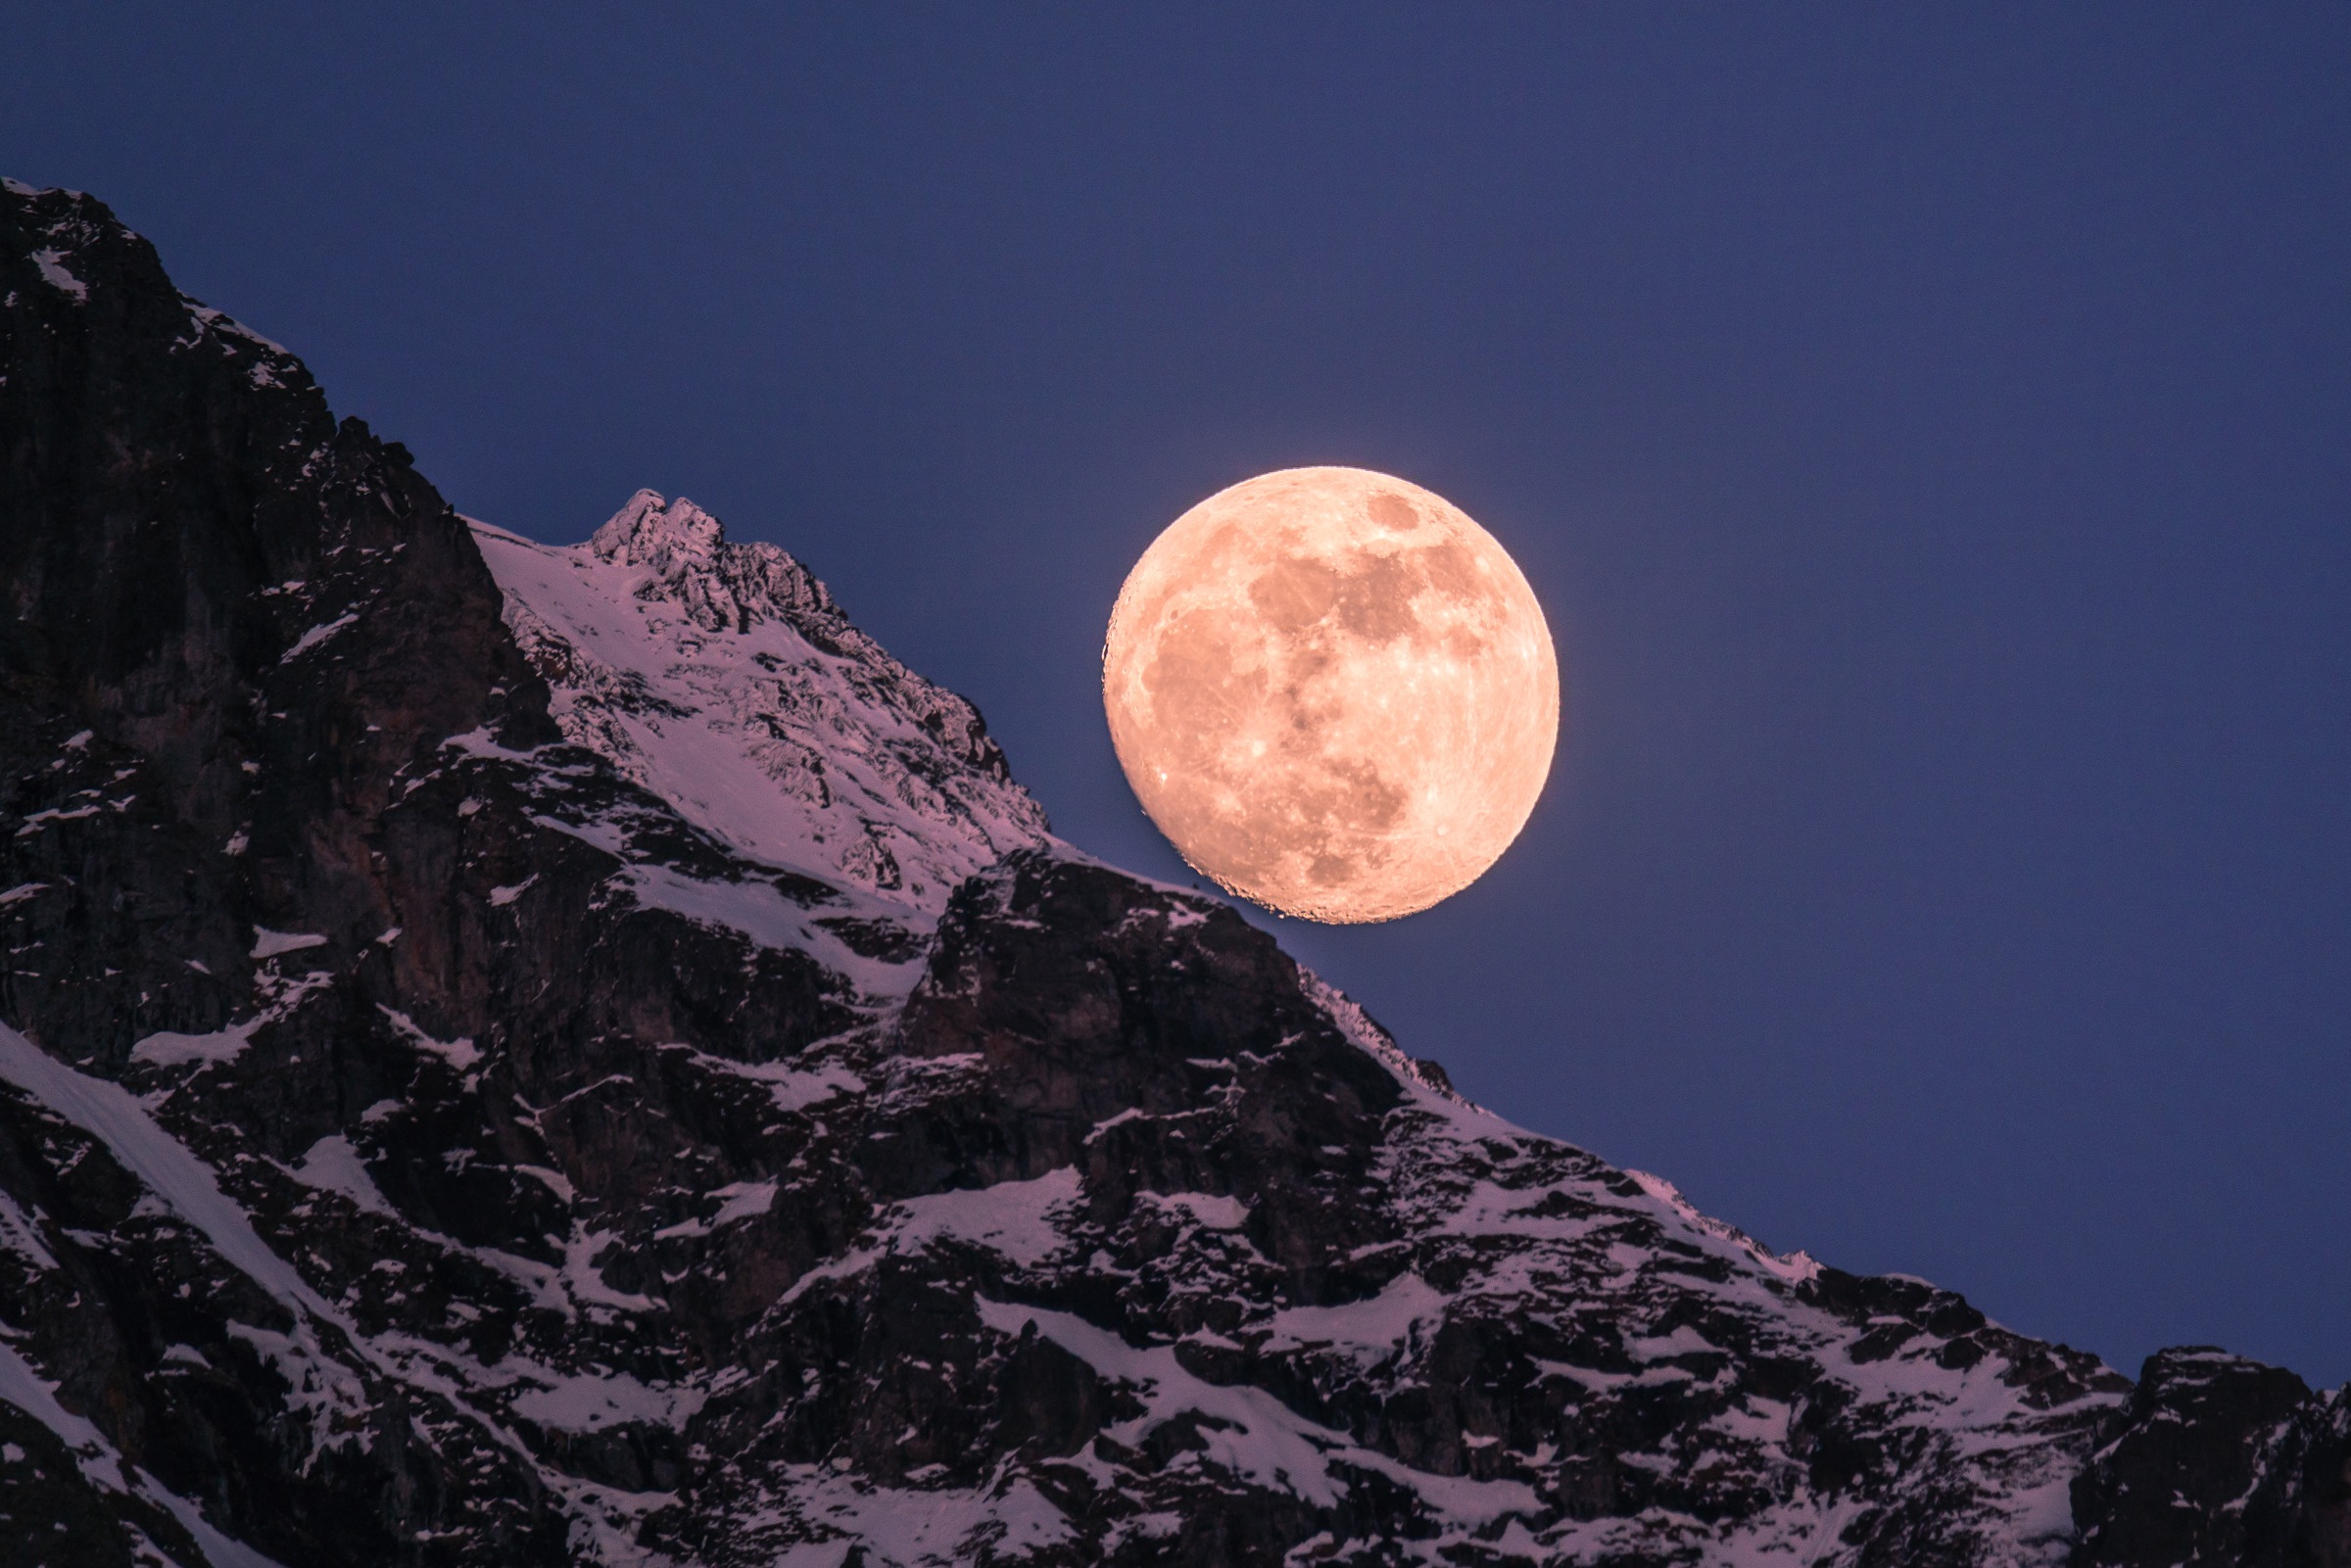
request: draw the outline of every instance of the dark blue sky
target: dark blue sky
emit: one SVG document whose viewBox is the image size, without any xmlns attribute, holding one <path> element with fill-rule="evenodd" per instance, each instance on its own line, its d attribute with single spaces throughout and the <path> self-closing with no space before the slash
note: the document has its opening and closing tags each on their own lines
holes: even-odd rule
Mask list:
<svg viewBox="0 0 2351 1568">
<path fill-rule="evenodd" d="M 302 353 L 338 405 L 400 439 L 461 509 L 550 540 L 580 538 L 641 484 L 687 496 L 804 557 L 888 647 L 978 701 L 1065 836 L 1139 871 L 1183 875 L 1120 780 L 1098 709 L 1099 634 L 1125 571 L 1159 529 L 1198 498 L 1263 468 L 1331 461 L 1391 470 L 1446 494 L 1504 540 L 1548 605 L 1567 678 L 1563 759 L 1525 837 L 1486 880 L 1436 911 L 1383 928 L 1282 928 L 1289 945 L 1500 1112 L 1680 1182 L 1703 1208 L 1846 1267 L 1931 1276 L 2018 1329 L 2089 1347 L 2128 1369 L 2160 1343 L 2219 1342 L 2334 1383 L 2351 1375 L 2351 12 L 2341 7 L 948 6 L 626 13 L 18 7 L 0 57 L 0 169 L 96 191 L 158 244 L 182 286 Z"/>
</svg>

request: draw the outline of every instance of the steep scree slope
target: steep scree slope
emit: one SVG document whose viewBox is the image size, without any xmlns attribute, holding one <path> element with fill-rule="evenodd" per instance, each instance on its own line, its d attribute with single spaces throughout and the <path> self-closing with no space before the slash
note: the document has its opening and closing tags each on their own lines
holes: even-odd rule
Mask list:
<svg viewBox="0 0 2351 1568">
<path fill-rule="evenodd" d="M 734 546 L 692 504 L 641 494 L 584 546 L 555 550 L 457 519 L 394 446 L 331 414 L 298 360 L 172 289 L 150 248 L 86 196 L 0 189 L 0 1547 L 26 1564 L 643 1564 L 1789 1562 L 1878 1564 L 2345 1562 L 2345 1405 L 2264 1368 L 2182 1352 L 2135 1387 L 2088 1356 L 2005 1332 L 1946 1292 L 1777 1256 L 1634 1174 L 1474 1109 L 1223 905 L 1128 877 L 1051 840 L 969 706 L 890 662 L 782 551 Z"/>
</svg>

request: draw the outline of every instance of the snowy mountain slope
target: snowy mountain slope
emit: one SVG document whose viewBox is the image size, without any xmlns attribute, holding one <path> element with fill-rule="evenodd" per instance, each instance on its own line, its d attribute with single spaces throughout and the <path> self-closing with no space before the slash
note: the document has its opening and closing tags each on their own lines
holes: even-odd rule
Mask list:
<svg viewBox="0 0 2351 1568">
<path fill-rule="evenodd" d="M 548 547 L 477 522 L 473 530 L 505 596 L 505 620 L 552 693 L 552 711 L 569 738 L 600 753 L 743 857 L 863 888 L 935 916 L 956 883 L 1009 850 L 1044 842 L 1045 815 L 1010 776 L 971 705 L 907 671 L 843 618 L 821 584 L 782 549 L 727 543 L 719 522 L 693 504 L 641 491 L 583 546 Z"/>
<path fill-rule="evenodd" d="M 1947 1292 L 1776 1256 L 1643 1177 L 1463 1105 L 1363 1016 L 1221 904 L 1132 879 L 1050 840 L 966 707 L 888 662 L 781 551 L 731 546 L 697 510 L 643 495 L 586 546 L 554 550 L 457 520 L 397 449 L 332 417 L 297 360 L 172 291 L 152 252 L 86 197 L 8 187 L 0 207 L 0 1543 L 24 1562 L 847 1564 L 989 1563 L 2338 1563 L 2351 1530 L 2342 1402 L 2242 1362 L 2175 1358 L 2135 1387 L 2087 1356 L 2001 1330 Z"/>
</svg>

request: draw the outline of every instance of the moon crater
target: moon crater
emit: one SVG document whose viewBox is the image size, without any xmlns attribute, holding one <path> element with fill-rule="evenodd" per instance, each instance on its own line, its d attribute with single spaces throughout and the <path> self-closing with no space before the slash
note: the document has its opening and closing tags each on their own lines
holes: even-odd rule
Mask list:
<svg viewBox="0 0 2351 1568">
<path fill-rule="evenodd" d="M 1551 638 L 1532 591 L 1498 542 L 1445 499 L 1398 478 L 1327 466 L 1264 474 L 1200 502 L 1158 538 L 1130 573 L 1114 609 L 1103 654 L 1105 706 L 1119 759 L 1143 807 L 1189 863 L 1229 890 L 1287 914 L 1339 923 L 1390 920 L 1431 906 L 1480 877 L 1524 826 L 1548 775 L 1559 726 L 1559 675 Z"/>
</svg>

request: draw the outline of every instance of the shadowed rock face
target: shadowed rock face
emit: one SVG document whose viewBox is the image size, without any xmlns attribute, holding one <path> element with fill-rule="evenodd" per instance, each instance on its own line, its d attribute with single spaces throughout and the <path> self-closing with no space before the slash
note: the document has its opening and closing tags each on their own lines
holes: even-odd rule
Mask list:
<svg viewBox="0 0 2351 1568">
<path fill-rule="evenodd" d="M 2293 1564 L 2300 1568 L 2343 1568 L 2351 1563 L 2351 1403 L 2340 1389 L 2330 1397 L 2315 1397 L 2299 1377 L 2214 1349 L 2190 1348 L 2161 1352 L 2147 1360 L 2126 1413 L 2074 1483 L 2075 1509 L 2086 1528 L 2072 1562 L 2079 1568 L 2148 1564 Z"/>
<path fill-rule="evenodd" d="M 332 415 L 296 359 L 173 291 L 149 248 L 84 196 L 0 191 L 0 1561 L 40 1563 L 554 1564 L 1815 1562 L 1857 1564 L 2346 1562 L 2346 1408 L 2283 1374 L 2196 1352 L 2158 1356 L 2135 1387 L 2087 1356 L 2000 1330 L 1948 1292 L 1777 1256 L 1644 1177 L 1484 1114 L 1222 905 L 1124 876 L 1048 839 L 971 709 L 887 660 L 788 555 L 726 545 L 714 518 L 641 496 L 587 551 L 678 624 L 598 675 L 564 632 L 502 592 L 471 533 L 392 446 Z M 739 699 L 704 730 L 738 736 L 777 781 L 830 780 L 910 867 L 968 860 L 944 898 L 841 852 L 748 855 L 746 818 L 670 796 L 660 746 L 699 702 Z"/>
</svg>

